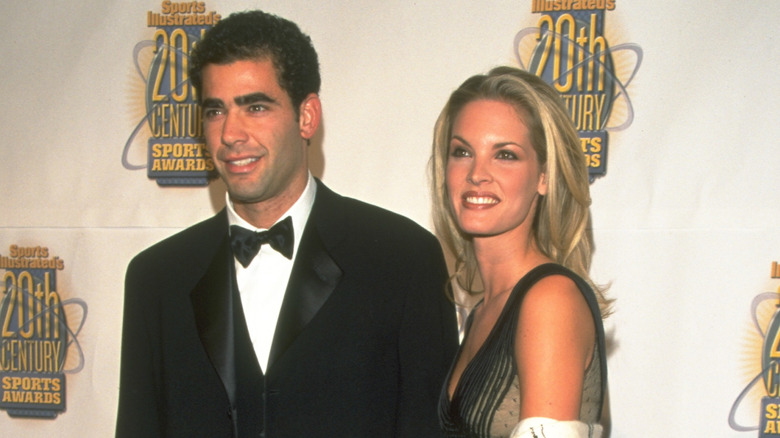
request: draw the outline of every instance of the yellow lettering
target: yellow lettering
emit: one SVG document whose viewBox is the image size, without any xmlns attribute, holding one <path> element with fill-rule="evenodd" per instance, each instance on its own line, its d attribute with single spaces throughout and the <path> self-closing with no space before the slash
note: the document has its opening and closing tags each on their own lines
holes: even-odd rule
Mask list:
<svg viewBox="0 0 780 438">
<path fill-rule="evenodd" d="M 570 42 L 575 40 L 576 26 L 574 18 L 571 14 L 562 14 L 558 19 L 555 26 L 556 34 L 563 37 L 555 37 L 554 47 L 553 70 L 554 85 L 557 90 L 562 93 L 570 92 L 574 84 L 572 68 L 574 64 L 574 44 Z M 561 62 L 563 55 L 562 51 L 564 39 L 567 41 L 566 48 L 566 65 L 562 65 Z"/>
<path fill-rule="evenodd" d="M 595 137 L 590 139 L 590 146 L 591 144 L 590 152 L 593 153 L 600 153 L 602 149 L 602 139 L 598 137 Z"/>
<path fill-rule="evenodd" d="M 773 403 L 769 403 L 768 405 L 767 403 L 766 409 L 765 418 L 770 419 L 774 419 L 778 418 L 778 405 Z"/>
</svg>

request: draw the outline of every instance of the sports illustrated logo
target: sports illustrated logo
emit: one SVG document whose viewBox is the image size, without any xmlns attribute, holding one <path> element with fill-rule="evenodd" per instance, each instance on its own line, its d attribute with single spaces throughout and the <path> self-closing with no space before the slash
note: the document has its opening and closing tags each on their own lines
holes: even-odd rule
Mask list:
<svg viewBox="0 0 780 438">
<path fill-rule="evenodd" d="M 206 31 L 220 20 L 221 16 L 214 11 L 208 11 L 205 2 L 172 2 L 167 0 L 162 2 L 160 12 L 147 11 L 146 26 L 155 30 L 151 39 L 137 43 L 133 52 L 136 73 L 144 85 L 144 114 L 125 144 L 122 159 L 123 166 L 129 170 L 147 169 L 148 178 L 155 180 L 159 186 L 205 186 L 214 175 L 214 165 L 202 139 L 202 116 L 194 88 L 190 85 L 188 75 L 189 53 Z M 138 137 L 147 136 L 146 165 L 130 164 L 129 151 Z"/>
<path fill-rule="evenodd" d="M 578 131 L 583 151 L 586 157 L 591 182 L 606 174 L 609 131 L 625 130 L 633 121 L 633 109 L 627 90 L 642 62 L 643 51 L 637 44 L 622 44 L 611 46 L 605 36 L 605 18 L 607 11 L 613 11 L 616 7 L 617 0 L 532 0 L 532 13 L 541 14 L 536 27 L 523 29 L 515 36 L 515 54 L 520 67 L 541 77 L 555 88 L 561 95 Z"/>
<path fill-rule="evenodd" d="M 751 353 L 745 360 L 745 365 L 748 383 L 735 400 L 729 414 L 729 425 L 733 430 L 742 432 L 758 430 L 758 438 L 780 437 L 780 286 L 777 281 L 780 277 L 780 265 L 773 261 L 770 274 L 775 292 L 763 292 L 753 298 L 751 307 L 752 324 L 747 349 Z M 750 402 L 749 406 L 761 406 L 758 415 L 758 425 L 756 426 L 755 410 L 741 408 L 746 399 Z"/>
<path fill-rule="evenodd" d="M 84 357 L 77 338 L 86 320 L 87 306 L 83 301 L 76 299 L 63 300 L 57 289 L 57 272 L 64 270 L 64 260 L 52 255 L 47 247 L 22 247 L 11 244 L 8 256 L 0 254 L 0 271 L 2 278 L 0 291 L 0 409 L 5 409 L 10 417 L 53 418 L 66 410 L 66 374 L 79 372 L 84 367 Z"/>
</svg>

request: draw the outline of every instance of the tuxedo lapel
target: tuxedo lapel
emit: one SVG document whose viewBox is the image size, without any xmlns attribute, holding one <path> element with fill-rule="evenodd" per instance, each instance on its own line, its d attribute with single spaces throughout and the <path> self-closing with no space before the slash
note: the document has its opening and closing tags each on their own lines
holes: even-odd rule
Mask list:
<svg viewBox="0 0 780 438">
<path fill-rule="evenodd" d="M 220 377 L 224 385 L 232 405 L 235 401 L 236 381 L 235 364 L 234 305 L 235 293 L 233 259 L 226 233 L 222 242 L 205 274 L 195 287 L 190 295 L 199 336 L 208 356 Z"/>
<path fill-rule="evenodd" d="M 337 285 L 342 273 L 341 269 L 335 263 L 323 246 L 319 236 L 315 235 L 301 242 L 282 305 L 274 336 L 269 358 L 269 369 L 273 364 L 287 349 L 324 304 Z"/>
<path fill-rule="evenodd" d="M 327 216 L 334 206 L 330 203 L 335 195 L 318 182 L 318 189 L 314 205 L 301 239 L 280 312 L 269 357 L 268 369 L 279 359 L 313 318 L 327 300 L 336 287 L 342 275 L 342 271 L 331 256 L 321 234 L 321 230 L 328 229 L 323 216 Z"/>
</svg>

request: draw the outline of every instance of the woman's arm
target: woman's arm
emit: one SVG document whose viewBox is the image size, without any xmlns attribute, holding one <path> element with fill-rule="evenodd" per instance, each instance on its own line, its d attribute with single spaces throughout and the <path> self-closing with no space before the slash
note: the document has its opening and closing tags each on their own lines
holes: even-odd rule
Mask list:
<svg viewBox="0 0 780 438">
<path fill-rule="evenodd" d="M 579 418 L 583 382 L 585 371 L 592 358 L 595 341 L 595 328 L 587 302 L 571 278 L 560 275 L 552 275 L 542 279 L 529 290 L 523 301 L 520 313 L 515 344 L 515 357 L 518 369 L 521 399 L 520 419 L 531 417 L 544 417 L 559 420 L 575 420 Z"/>
</svg>

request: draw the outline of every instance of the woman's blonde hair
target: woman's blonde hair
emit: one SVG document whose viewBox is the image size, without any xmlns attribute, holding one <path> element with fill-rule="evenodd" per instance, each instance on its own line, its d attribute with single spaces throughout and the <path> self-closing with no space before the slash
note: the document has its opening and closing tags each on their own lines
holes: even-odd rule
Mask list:
<svg viewBox="0 0 780 438">
<path fill-rule="evenodd" d="M 495 100 L 511 105 L 522 115 L 530 133 L 530 138 L 541 167 L 546 174 L 547 194 L 539 198 L 533 226 L 534 238 L 542 253 L 554 261 L 570 269 L 591 284 L 597 295 L 603 316 L 609 313 L 609 301 L 605 298 L 603 288 L 597 286 L 590 280 L 589 271 L 593 248 L 590 226 L 589 208 L 591 201 L 589 191 L 589 179 L 585 158 L 577 132 L 559 95 L 551 86 L 535 75 L 513 67 L 497 67 L 485 75 L 476 75 L 466 80 L 450 97 L 435 125 L 431 163 L 433 198 L 433 216 L 436 232 L 456 258 L 454 277 L 461 288 L 473 294 L 478 280 L 478 270 L 472 239 L 461 233 L 454 218 L 447 191 L 445 176 L 454 119 L 467 103 L 478 100 Z"/>
</svg>

